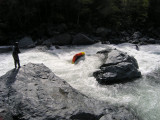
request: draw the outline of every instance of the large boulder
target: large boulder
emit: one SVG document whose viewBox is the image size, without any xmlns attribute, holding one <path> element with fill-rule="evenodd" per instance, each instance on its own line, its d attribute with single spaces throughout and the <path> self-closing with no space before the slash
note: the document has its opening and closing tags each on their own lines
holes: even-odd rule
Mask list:
<svg viewBox="0 0 160 120">
<path fill-rule="evenodd" d="M 116 49 L 107 48 L 106 50 L 100 51 L 97 53 L 102 54 L 105 56 L 103 62 L 103 63 L 100 68 L 100 70 L 93 73 L 94 76 L 100 84 L 111 84 L 115 83 L 126 82 L 136 78 L 141 77 L 141 73 L 138 70 L 138 65 L 136 59 L 134 57 L 127 55 L 127 54 Z"/>
<path fill-rule="evenodd" d="M 33 41 L 31 37 L 26 37 L 22 38 L 19 42 L 19 47 L 22 48 L 30 48 L 35 47 L 35 43 Z"/>
<path fill-rule="evenodd" d="M 93 42 L 95 41 L 85 35 L 80 33 L 79 33 L 73 37 L 72 44 L 75 45 L 87 45 L 95 43 Z"/>
<path fill-rule="evenodd" d="M 62 33 L 64 34 L 60 34 L 54 37 L 48 39 L 43 42 L 42 45 L 50 46 L 53 45 L 70 45 L 72 41 L 72 36 L 71 35 L 67 33 Z"/>
<path fill-rule="evenodd" d="M 71 42 L 72 38 L 71 35 L 67 33 L 63 33 L 63 34 L 58 35 L 54 37 L 55 38 L 51 40 L 52 44 L 57 45 L 67 45 L 71 44 L 72 40 Z"/>
<path fill-rule="evenodd" d="M 19 69 L 14 69 L 6 73 L 4 76 L 0 77 L 0 107 L 4 109 L 0 109 L 0 118 L 3 118 L 3 120 L 12 120 L 12 118 L 15 120 L 73 120 L 99 120 L 99 119 L 103 120 L 109 116 L 109 120 L 119 119 L 132 120 L 138 120 L 138 119 L 133 112 L 129 111 L 126 107 L 122 106 L 117 106 L 109 105 L 105 102 L 99 101 L 88 97 L 82 94 L 73 88 L 65 81 L 56 76 L 53 72 L 42 64 L 34 64 L 30 63 L 24 66 Z"/>
</svg>

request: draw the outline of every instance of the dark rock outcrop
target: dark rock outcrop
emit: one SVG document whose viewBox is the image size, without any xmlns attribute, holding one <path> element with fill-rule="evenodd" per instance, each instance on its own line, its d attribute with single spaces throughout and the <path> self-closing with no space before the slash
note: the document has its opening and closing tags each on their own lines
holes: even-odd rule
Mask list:
<svg viewBox="0 0 160 120">
<path fill-rule="evenodd" d="M 35 47 L 35 43 L 33 41 L 31 37 L 26 37 L 22 38 L 19 42 L 19 47 L 22 48 L 30 48 Z"/>
<path fill-rule="evenodd" d="M 12 46 L 0 46 L 0 53 L 4 53 L 12 51 Z"/>
<path fill-rule="evenodd" d="M 52 39 L 55 39 L 53 38 L 49 39 L 48 39 L 44 41 L 43 41 L 42 45 L 44 45 L 48 47 L 48 48 L 52 46 Z"/>
<path fill-rule="evenodd" d="M 72 40 L 72 39 L 71 35 L 67 33 L 65 33 L 55 36 L 52 42 L 53 45 L 67 45 L 71 44 Z"/>
<path fill-rule="evenodd" d="M 138 39 L 142 37 L 142 34 L 138 31 L 136 32 L 134 32 L 134 34 L 132 36 L 133 39 Z"/>
<path fill-rule="evenodd" d="M 41 44 L 44 45 L 49 46 L 54 45 L 70 45 L 72 41 L 72 36 L 71 35 L 67 33 L 63 33 L 63 34 L 56 35 L 56 36 L 46 40 Z"/>
<path fill-rule="evenodd" d="M 79 33 L 73 37 L 72 44 L 75 45 L 89 45 L 94 43 L 94 40 L 93 40 L 85 35 L 80 33 Z"/>
<path fill-rule="evenodd" d="M 156 42 L 157 41 L 153 38 L 149 38 L 147 42 L 149 44 L 155 44 Z"/>
<path fill-rule="evenodd" d="M 30 63 L 25 66 L 22 66 L 22 68 L 10 71 L 0 78 L 0 108 L 1 106 L 0 113 L 0 117 L 4 120 L 13 120 L 11 119 L 18 120 L 104 120 L 105 118 L 109 118 L 109 120 L 119 119 L 132 120 L 136 120 L 138 119 L 135 114 L 125 107 L 121 106 L 117 107 L 88 97 L 80 93 L 76 90 L 71 87 L 68 83 L 58 77 L 49 69 L 42 64 L 34 64 Z"/>
<path fill-rule="evenodd" d="M 115 49 L 108 48 L 105 50 L 97 52 L 100 54 L 103 54 L 105 57 L 103 61 L 105 62 L 101 65 L 100 70 L 93 73 L 94 77 L 96 77 L 97 81 L 101 84 L 111 84 L 115 83 L 126 82 L 136 78 L 141 77 L 141 73 L 138 70 L 138 65 L 136 59 L 134 57 L 130 56 L 125 53 Z"/>
</svg>

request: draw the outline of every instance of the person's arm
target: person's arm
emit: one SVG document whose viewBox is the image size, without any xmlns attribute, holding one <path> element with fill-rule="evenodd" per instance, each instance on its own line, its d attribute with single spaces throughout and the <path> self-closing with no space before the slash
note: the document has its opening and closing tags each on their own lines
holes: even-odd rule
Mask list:
<svg viewBox="0 0 160 120">
<path fill-rule="evenodd" d="M 21 53 L 19 49 L 18 47 L 18 53 Z"/>
</svg>

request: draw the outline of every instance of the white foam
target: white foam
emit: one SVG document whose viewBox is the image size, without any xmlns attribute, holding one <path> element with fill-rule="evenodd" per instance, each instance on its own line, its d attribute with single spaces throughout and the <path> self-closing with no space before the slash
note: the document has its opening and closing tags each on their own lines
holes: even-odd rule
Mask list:
<svg viewBox="0 0 160 120">
<path fill-rule="evenodd" d="M 142 119 L 147 120 L 160 120 L 160 102 L 159 104 L 160 98 L 159 96 L 160 92 L 160 85 L 158 84 L 151 85 L 148 79 L 144 78 L 138 80 L 130 83 L 123 84 L 119 84 L 103 86 L 99 85 L 96 80 L 93 76 L 92 73 L 98 69 L 101 64 L 101 60 L 103 56 L 97 55 L 96 52 L 105 49 L 107 45 L 103 45 L 99 43 L 98 44 L 86 46 L 77 46 L 67 47 L 65 46 L 60 49 L 54 49 L 47 52 L 43 52 L 36 49 L 31 49 L 23 52 L 19 55 L 20 59 L 22 65 L 29 63 L 27 62 L 38 63 L 44 63 L 48 67 L 58 76 L 64 79 L 72 86 L 76 89 L 85 94 L 100 100 L 103 100 L 111 103 L 128 105 L 136 110 L 138 115 L 142 117 Z M 159 53 L 160 49 L 160 45 L 154 45 L 140 46 L 140 51 L 136 50 L 134 45 L 130 44 L 122 44 L 120 45 L 110 45 L 111 47 L 116 48 L 128 53 L 128 54 L 133 56 L 137 59 L 139 66 L 139 70 L 142 72 L 143 76 L 153 71 L 159 67 L 160 63 L 160 55 Z M 1 60 L 0 69 L 0 76 L 4 74 L 9 70 L 14 68 L 13 59 L 11 53 L 5 54 L 0 54 L 0 62 Z M 85 60 L 80 61 L 77 65 L 71 63 L 72 57 L 79 52 L 86 52 Z"/>
</svg>

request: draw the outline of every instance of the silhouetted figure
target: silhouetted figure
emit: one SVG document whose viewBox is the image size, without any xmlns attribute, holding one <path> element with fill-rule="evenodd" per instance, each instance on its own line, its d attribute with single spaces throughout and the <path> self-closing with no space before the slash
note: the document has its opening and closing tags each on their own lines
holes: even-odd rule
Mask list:
<svg viewBox="0 0 160 120">
<path fill-rule="evenodd" d="M 20 53 L 19 47 L 18 46 L 18 42 L 15 42 L 14 46 L 13 47 L 13 53 L 12 53 L 14 60 L 15 68 L 17 68 L 17 64 L 18 64 L 18 68 L 20 68 L 20 63 L 18 54 Z"/>
<path fill-rule="evenodd" d="M 139 51 L 139 46 L 138 45 L 134 45 L 136 46 L 136 50 Z"/>
</svg>

